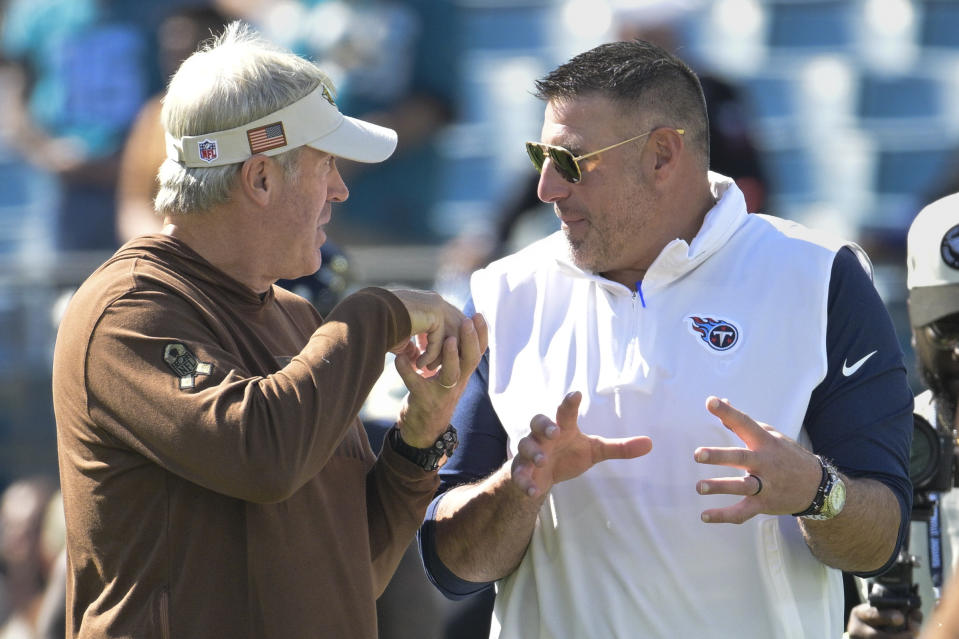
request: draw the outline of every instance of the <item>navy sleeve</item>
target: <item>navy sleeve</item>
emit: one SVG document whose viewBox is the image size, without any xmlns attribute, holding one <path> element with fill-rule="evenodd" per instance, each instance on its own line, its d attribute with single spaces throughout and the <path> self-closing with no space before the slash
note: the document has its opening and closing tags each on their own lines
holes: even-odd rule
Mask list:
<svg viewBox="0 0 959 639">
<path fill-rule="evenodd" d="M 475 482 L 485 478 L 501 467 L 507 458 L 507 435 L 492 406 L 488 393 L 488 380 L 489 360 L 487 351 L 472 375 L 452 417 L 452 424 L 458 431 L 459 444 L 455 452 L 439 471 L 441 481 L 437 496 L 429 506 L 425 519 L 418 533 L 420 552 L 428 578 L 447 598 L 458 600 L 492 587 L 492 582 L 471 582 L 459 578 L 444 565 L 437 554 L 435 535 L 435 512 L 444 492 L 458 485 Z M 463 310 L 470 317 L 475 311 L 471 299 Z"/>
<path fill-rule="evenodd" d="M 855 574 L 866 577 L 882 573 L 894 562 L 909 525 L 912 499 L 912 488 L 908 473 L 913 424 L 913 397 L 908 385 L 900 347 L 890 318 L 870 278 L 853 252 L 847 247 L 838 252 L 833 264 L 828 296 L 826 345 L 828 368 L 825 379 L 812 392 L 804 423 L 815 453 L 833 461 L 837 468 L 849 477 L 876 479 L 891 489 L 899 501 L 901 520 L 896 548 L 884 566 L 876 571 Z"/>
</svg>

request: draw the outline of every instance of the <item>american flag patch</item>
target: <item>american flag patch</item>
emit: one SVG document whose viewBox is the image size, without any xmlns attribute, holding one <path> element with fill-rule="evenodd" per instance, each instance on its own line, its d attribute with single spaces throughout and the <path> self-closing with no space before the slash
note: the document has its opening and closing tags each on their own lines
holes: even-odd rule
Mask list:
<svg viewBox="0 0 959 639">
<path fill-rule="evenodd" d="M 257 153 L 284 146 L 288 143 L 287 142 L 282 122 L 278 122 L 253 129 L 247 130 L 247 135 L 251 153 Z"/>
</svg>

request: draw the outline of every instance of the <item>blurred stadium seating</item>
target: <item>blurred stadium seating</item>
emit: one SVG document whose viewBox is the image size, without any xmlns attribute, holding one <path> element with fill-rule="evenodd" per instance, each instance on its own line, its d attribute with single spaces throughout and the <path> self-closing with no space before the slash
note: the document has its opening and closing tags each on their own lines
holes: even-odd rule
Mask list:
<svg viewBox="0 0 959 639">
<path fill-rule="evenodd" d="M 697 9 L 688 13 L 680 26 L 687 42 L 680 53 L 696 66 L 724 76 L 743 87 L 753 107 L 755 132 L 771 176 L 769 212 L 813 224 L 833 227 L 866 244 L 879 264 L 877 284 L 903 332 L 905 287 L 900 263 L 906 226 L 945 175 L 959 143 L 959 1 L 944 0 L 688 0 Z M 538 136 L 543 106 L 530 95 L 533 79 L 576 52 L 604 40 L 611 31 L 609 4 L 623 5 L 626 0 L 459 0 L 465 18 L 464 67 L 457 79 L 461 114 L 440 142 L 446 157 L 446 188 L 426 221 L 448 237 L 469 225 L 485 225 L 521 172 L 529 170 L 521 142 Z M 49 403 L 49 370 L 56 304 L 62 292 L 82 280 L 103 256 L 58 256 L 50 254 L 47 212 L 54 194 L 44 176 L 28 169 L 3 146 L 0 126 L 0 334 L 0 486 L 30 468 L 55 468 L 54 428 Z M 346 247 L 358 275 L 356 285 L 392 282 L 429 286 L 436 271 L 437 246 L 419 252 L 379 246 Z"/>
</svg>

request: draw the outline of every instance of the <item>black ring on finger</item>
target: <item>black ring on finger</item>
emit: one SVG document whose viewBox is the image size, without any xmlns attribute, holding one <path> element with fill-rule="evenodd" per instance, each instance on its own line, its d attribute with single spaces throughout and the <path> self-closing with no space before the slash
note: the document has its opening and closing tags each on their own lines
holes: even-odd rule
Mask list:
<svg viewBox="0 0 959 639">
<path fill-rule="evenodd" d="M 753 474 L 749 474 L 748 477 L 752 477 L 757 481 L 758 485 L 756 491 L 750 496 L 756 496 L 762 491 L 763 487 L 763 483 L 760 477 Z"/>
</svg>

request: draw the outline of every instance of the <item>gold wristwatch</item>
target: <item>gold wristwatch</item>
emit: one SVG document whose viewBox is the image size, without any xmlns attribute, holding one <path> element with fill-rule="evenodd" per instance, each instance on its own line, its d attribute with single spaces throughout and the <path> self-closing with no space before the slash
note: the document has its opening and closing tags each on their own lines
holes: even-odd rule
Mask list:
<svg viewBox="0 0 959 639">
<path fill-rule="evenodd" d="M 817 455 L 822 468 L 822 476 L 820 484 L 811 504 L 806 510 L 792 514 L 799 517 L 812 520 L 827 520 L 835 517 L 841 512 L 845 504 L 846 496 L 845 484 L 837 469 L 829 462 Z"/>
</svg>

